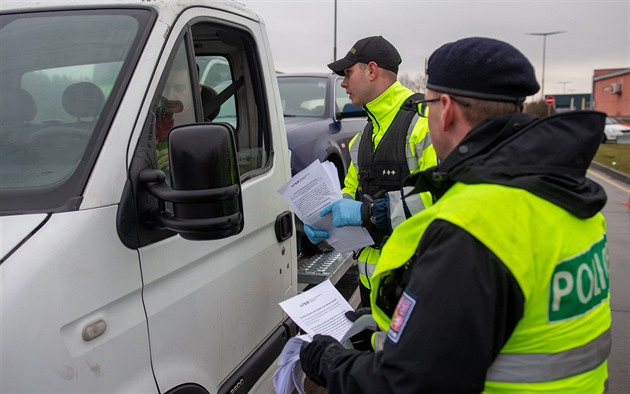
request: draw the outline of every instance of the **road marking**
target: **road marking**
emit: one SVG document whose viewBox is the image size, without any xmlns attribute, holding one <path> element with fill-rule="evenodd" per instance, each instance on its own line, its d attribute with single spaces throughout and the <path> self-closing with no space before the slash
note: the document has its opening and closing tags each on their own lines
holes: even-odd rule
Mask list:
<svg viewBox="0 0 630 394">
<path fill-rule="evenodd" d="M 627 188 L 615 182 L 608 179 L 596 172 L 591 170 L 587 170 L 588 173 L 613 186 L 618 188 L 623 191 L 630 194 L 630 189 Z"/>
</svg>

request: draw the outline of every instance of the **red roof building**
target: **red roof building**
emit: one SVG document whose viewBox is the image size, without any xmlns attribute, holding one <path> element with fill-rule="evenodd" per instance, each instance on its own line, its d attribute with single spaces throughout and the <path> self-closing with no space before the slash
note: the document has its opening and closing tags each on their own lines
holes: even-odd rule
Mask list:
<svg viewBox="0 0 630 394">
<path fill-rule="evenodd" d="M 630 117 L 630 68 L 624 68 L 622 69 L 606 69 L 594 70 L 593 81 L 593 95 L 594 109 L 606 113 L 610 116 L 615 116 Z"/>
</svg>

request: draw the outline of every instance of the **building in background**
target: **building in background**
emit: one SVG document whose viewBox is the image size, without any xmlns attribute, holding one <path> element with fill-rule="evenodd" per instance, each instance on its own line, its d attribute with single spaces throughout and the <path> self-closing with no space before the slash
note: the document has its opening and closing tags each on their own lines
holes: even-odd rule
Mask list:
<svg viewBox="0 0 630 394">
<path fill-rule="evenodd" d="M 557 113 L 572 111 L 583 110 L 589 110 L 593 108 L 592 103 L 591 94 L 585 93 L 572 93 L 570 94 L 558 94 L 554 95 L 555 99 L 555 108 Z"/>
<path fill-rule="evenodd" d="M 630 118 L 630 68 L 622 68 L 620 69 L 606 69 L 594 70 L 593 81 L 593 101 L 595 110 L 607 113 L 610 116 L 617 117 Z"/>
</svg>

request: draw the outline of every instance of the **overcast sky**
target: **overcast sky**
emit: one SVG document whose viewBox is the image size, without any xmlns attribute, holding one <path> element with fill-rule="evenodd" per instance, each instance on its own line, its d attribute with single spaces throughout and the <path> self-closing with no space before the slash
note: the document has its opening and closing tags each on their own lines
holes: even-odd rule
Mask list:
<svg viewBox="0 0 630 394">
<path fill-rule="evenodd" d="M 591 93 L 593 69 L 630 68 L 630 0 L 497 0 L 491 1 L 485 0 L 409 0 L 405 1 L 337 0 L 337 58 L 342 58 L 357 40 L 366 36 L 381 35 L 397 47 L 403 60 L 398 74 L 414 77 L 424 74 L 425 59 L 442 44 L 468 36 L 486 36 L 509 42 L 523 52 L 536 68 L 537 79 L 541 82 L 543 63 L 543 37 L 526 34 L 566 31 L 560 34 L 547 36 L 544 86 L 545 94 L 580 93 Z M 237 0 L 259 14 L 265 22 L 277 70 L 286 72 L 309 71 L 328 71 L 326 65 L 333 60 L 335 0 Z"/>
</svg>

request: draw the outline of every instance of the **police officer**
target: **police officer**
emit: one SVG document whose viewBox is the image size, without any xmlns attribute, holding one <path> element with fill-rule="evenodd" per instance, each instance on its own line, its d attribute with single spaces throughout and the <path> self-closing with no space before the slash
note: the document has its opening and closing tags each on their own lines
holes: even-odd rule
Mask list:
<svg viewBox="0 0 630 394">
<path fill-rule="evenodd" d="M 329 205 L 321 211 L 322 216 L 331 213 L 333 223 L 336 227 L 351 226 L 363 226 L 367 228 L 375 242 L 373 246 L 365 248 L 354 254 L 358 261 L 361 285 L 361 299 L 364 306 L 369 305 L 370 280 L 384 240 L 399 223 L 433 203 L 429 193 L 404 197 L 407 191 L 403 190 L 403 182 L 406 176 L 434 166 L 437 162 L 428 132 L 427 120 L 417 115 L 415 107 L 411 102 L 423 97 L 402 86 L 396 78 L 401 58 L 395 47 L 381 36 L 371 36 L 358 40 L 345 57 L 327 65 L 334 73 L 345 77 L 342 83 L 353 105 L 365 108 L 369 119 L 368 126 L 350 142 L 351 161 L 342 191 L 344 198 Z M 314 230 L 306 224 L 304 230 L 310 241 L 316 244 L 329 236 L 326 232 Z"/>
<path fill-rule="evenodd" d="M 564 113 L 541 119 L 520 112 L 525 99 L 539 90 L 532 65 L 515 47 L 495 39 L 472 37 L 449 43 L 437 49 L 428 60 L 427 98 L 417 103 L 419 114 L 428 114 L 431 137 L 441 164 L 415 177 L 416 190 L 432 190 L 439 199 L 430 207 L 397 226 L 383 248 L 372 282 L 371 303 L 375 320 L 386 334 L 383 350 L 375 353 L 347 350 L 331 337 L 316 335 L 312 343 L 303 346 L 300 356 L 303 369 L 311 379 L 327 387 L 330 393 L 511 392 L 603 392 L 606 388 L 611 319 L 605 221 L 600 211 L 607 201 L 602 187 L 584 176 L 602 137 L 605 114 L 590 111 Z"/>
</svg>

